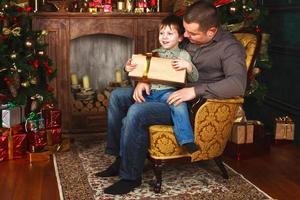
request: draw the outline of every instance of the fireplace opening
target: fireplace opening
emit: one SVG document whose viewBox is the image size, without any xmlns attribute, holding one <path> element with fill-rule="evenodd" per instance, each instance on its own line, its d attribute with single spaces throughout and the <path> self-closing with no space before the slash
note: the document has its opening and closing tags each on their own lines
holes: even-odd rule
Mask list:
<svg viewBox="0 0 300 200">
<path fill-rule="evenodd" d="M 108 105 L 108 100 L 111 90 L 116 86 L 115 82 L 120 84 L 127 80 L 127 74 L 122 70 L 126 62 L 132 55 L 134 44 L 132 39 L 121 36 L 106 34 L 97 34 L 95 35 L 90 35 L 84 36 L 71 40 L 70 45 L 70 59 L 71 87 L 73 101 L 72 112 L 73 114 L 94 113 L 105 113 Z"/>
</svg>

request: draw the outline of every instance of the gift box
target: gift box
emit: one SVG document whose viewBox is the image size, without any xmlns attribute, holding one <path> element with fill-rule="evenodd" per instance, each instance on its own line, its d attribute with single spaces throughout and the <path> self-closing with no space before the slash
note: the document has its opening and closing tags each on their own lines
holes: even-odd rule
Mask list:
<svg viewBox="0 0 300 200">
<path fill-rule="evenodd" d="M 275 138 L 275 140 L 294 140 L 294 135 L 295 125 L 293 121 L 290 117 L 286 116 L 287 117 L 282 117 L 276 118 Z"/>
<path fill-rule="evenodd" d="M 49 146 L 59 144 L 61 143 L 61 137 L 62 135 L 61 128 L 51 128 L 53 129 L 48 129 L 46 130 L 47 138 L 47 142 Z"/>
<path fill-rule="evenodd" d="M 23 105 L 21 106 L 17 106 L 13 105 L 15 106 L 9 106 L 1 110 L 2 112 L 2 127 L 9 128 L 10 128 L 23 122 L 24 122 L 25 107 Z"/>
<path fill-rule="evenodd" d="M 254 121 L 248 121 L 246 122 L 235 122 L 232 129 L 231 136 L 229 140 L 230 141 L 237 144 L 252 143 L 253 143 L 254 127 L 255 123 L 258 123 Z"/>
<path fill-rule="evenodd" d="M 150 82 L 167 84 L 176 85 L 184 85 L 186 80 L 186 70 L 181 70 L 177 71 L 173 68 L 171 63 L 172 59 L 153 57 L 152 54 L 146 56 L 142 55 L 135 55 L 135 53 L 132 57 L 132 63 L 133 63 L 137 64 L 136 68 L 127 74 L 133 79 L 136 80 L 141 80 Z"/>
<path fill-rule="evenodd" d="M 8 137 L 6 136 L 2 136 L 4 135 L 0 136 L 0 162 L 8 159 Z"/>
<path fill-rule="evenodd" d="M 51 152 L 49 151 L 43 151 L 39 152 L 29 152 L 28 155 L 30 163 L 35 162 L 47 161 L 50 160 L 51 154 Z"/>
<path fill-rule="evenodd" d="M 241 160 L 249 158 L 263 154 L 269 152 L 272 138 L 272 134 L 265 132 L 264 128 L 262 123 L 258 121 L 248 121 L 252 126 L 253 124 L 253 142 L 251 143 L 240 143 L 240 144 L 229 141 L 228 142 L 224 151 L 224 155 L 230 156 L 231 157 L 237 160 Z"/>
<path fill-rule="evenodd" d="M 24 157 L 26 154 L 27 145 L 27 141 L 26 134 L 22 134 L 10 135 L 5 134 L 5 135 L 0 136 L 0 162 L 4 160 L 11 159 L 15 159 Z"/>
<path fill-rule="evenodd" d="M 44 130 L 40 130 L 36 132 L 32 132 L 28 134 L 28 136 L 29 148 L 30 152 L 38 152 L 42 151 L 47 144 L 47 140 L 46 131 Z"/>
<path fill-rule="evenodd" d="M 52 106 L 47 106 L 49 107 L 44 107 L 42 110 L 42 116 L 45 120 L 45 127 L 46 129 L 57 128 L 61 127 L 61 111 L 59 109 L 55 108 Z"/>
</svg>

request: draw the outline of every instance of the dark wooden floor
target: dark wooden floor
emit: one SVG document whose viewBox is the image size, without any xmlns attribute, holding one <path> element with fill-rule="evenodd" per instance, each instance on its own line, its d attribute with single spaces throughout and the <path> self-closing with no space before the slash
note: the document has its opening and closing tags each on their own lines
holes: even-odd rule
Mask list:
<svg viewBox="0 0 300 200">
<path fill-rule="evenodd" d="M 300 148 L 292 144 L 286 145 L 273 145 L 270 153 L 257 157 L 238 162 L 226 156 L 224 161 L 237 171 L 244 175 L 249 180 L 272 197 L 281 200 L 292 200 L 300 199 Z M 19 160 L 6 161 L 0 163 L 0 199 L 7 200 L 59 200 L 59 193 L 58 191 L 54 168 L 52 161 L 40 162 L 30 164 L 27 159 L 17 159 Z"/>
</svg>

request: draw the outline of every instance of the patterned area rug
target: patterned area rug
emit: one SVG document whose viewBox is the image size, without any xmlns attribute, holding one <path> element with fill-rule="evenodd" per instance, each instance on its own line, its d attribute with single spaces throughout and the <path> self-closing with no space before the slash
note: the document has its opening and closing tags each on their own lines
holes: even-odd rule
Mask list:
<svg viewBox="0 0 300 200">
<path fill-rule="evenodd" d="M 178 165 L 168 166 L 163 170 L 163 182 L 161 194 L 155 194 L 152 189 L 151 185 L 154 177 L 152 170 L 145 170 L 143 177 L 143 184 L 132 192 L 126 195 L 113 196 L 104 194 L 103 189 L 118 180 L 118 177 L 110 178 L 99 178 L 94 176 L 94 173 L 102 170 L 111 164 L 114 159 L 110 156 L 104 154 L 105 141 L 94 137 L 91 139 L 86 138 L 76 139 L 72 145 L 71 150 L 67 152 L 62 152 L 56 155 L 55 161 L 58 172 L 60 188 L 62 191 L 62 195 L 65 200 L 69 199 L 74 200 L 80 199 L 84 200 L 93 199 L 100 200 L 115 199 L 130 200 L 141 199 L 145 200 L 156 199 L 172 200 L 199 199 L 220 199 L 224 200 L 241 199 L 269 199 L 271 198 L 255 187 L 240 175 L 228 168 L 229 176 L 228 180 L 223 179 L 219 170 L 214 163 L 209 161 L 197 163 L 191 163 Z"/>
</svg>

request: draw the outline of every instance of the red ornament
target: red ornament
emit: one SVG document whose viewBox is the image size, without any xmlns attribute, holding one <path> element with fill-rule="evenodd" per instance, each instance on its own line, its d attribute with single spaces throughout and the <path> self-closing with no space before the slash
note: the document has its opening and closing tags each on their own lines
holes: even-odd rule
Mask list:
<svg viewBox="0 0 300 200">
<path fill-rule="evenodd" d="M 22 12 L 23 10 L 23 8 L 19 7 L 17 8 L 16 9 L 17 12 Z"/>
<path fill-rule="evenodd" d="M 25 8 L 26 13 L 27 12 L 31 12 L 33 9 L 33 8 L 29 6 Z"/>
<path fill-rule="evenodd" d="M 233 2 L 233 0 L 218 0 L 212 4 L 216 7 L 219 7 L 229 3 Z"/>
<path fill-rule="evenodd" d="M 33 66 L 37 69 L 39 67 L 39 63 L 37 59 L 35 59 L 32 64 L 33 64 Z"/>
<path fill-rule="evenodd" d="M 47 70 L 48 74 L 51 74 L 53 72 L 52 68 L 48 68 Z"/>
<path fill-rule="evenodd" d="M 51 86 L 49 84 L 47 89 L 49 92 L 53 92 L 54 90 L 55 89 Z"/>
</svg>

